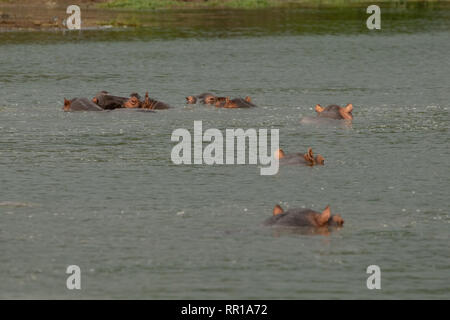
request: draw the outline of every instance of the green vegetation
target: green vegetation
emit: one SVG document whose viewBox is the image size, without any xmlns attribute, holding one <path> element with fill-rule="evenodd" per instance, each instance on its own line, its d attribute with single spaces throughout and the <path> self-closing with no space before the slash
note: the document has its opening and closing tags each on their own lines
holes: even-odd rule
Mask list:
<svg viewBox="0 0 450 320">
<path fill-rule="evenodd" d="M 191 1 L 169 0 L 113 0 L 99 5 L 100 7 L 109 8 L 139 9 L 151 10 L 160 9 L 183 8 L 246 8 L 250 9 L 255 8 L 265 8 L 271 6 L 279 5 L 286 1 L 270 0 L 229 0 Z"/>
<path fill-rule="evenodd" d="M 99 4 L 100 7 L 107 8 L 117 8 L 139 10 L 146 10 L 188 8 L 221 8 L 244 9 L 252 9 L 287 6 L 292 5 L 310 7 L 325 6 L 340 7 L 359 6 L 373 4 L 373 1 L 367 0 L 209 0 L 207 1 L 199 0 L 115 0 L 111 0 L 107 2 Z M 403 5 L 413 3 L 426 3 L 447 2 L 449 1 L 429 0 L 377 0 L 376 3 L 383 3 L 390 6 Z"/>
</svg>

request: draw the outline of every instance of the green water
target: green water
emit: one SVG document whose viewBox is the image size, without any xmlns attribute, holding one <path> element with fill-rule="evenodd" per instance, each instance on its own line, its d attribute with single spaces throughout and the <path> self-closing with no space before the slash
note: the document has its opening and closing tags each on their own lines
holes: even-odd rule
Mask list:
<svg viewBox="0 0 450 320">
<path fill-rule="evenodd" d="M 159 14 L 140 13 L 155 25 L 142 28 L 115 29 L 74 32 L 14 32 L 0 33 L 0 298 L 21 298 L 260 299 L 449 298 L 449 191 L 450 11 L 393 9 L 382 14 L 382 31 L 368 31 L 365 26 L 366 13 L 358 9 L 321 11 L 296 9 L 285 11 L 217 12 L 198 11 Z M 179 128 L 193 129 L 194 120 L 203 120 L 203 128 L 279 128 L 281 147 L 288 152 L 305 152 L 309 146 L 326 158 L 325 167 L 282 167 L 276 176 L 260 176 L 258 166 L 175 166 L 170 159 L 172 130 Z M 275 232 L 260 226 L 278 202 L 285 208 L 305 207 L 321 210 L 329 204 L 333 212 L 343 215 L 345 227 L 327 237 Z M 101 89 L 120 95 L 149 90 L 152 96 L 173 105 L 175 109 L 149 114 L 132 112 L 62 113 L 63 97 L 92 96 Z M 314 104 L 355 104 L 352 127 L 303 125 L 300 118 L 314 115 Z M 230 96 L 251 96 L 259 108 L 247 110 L 225 110 L 184 104 L 184 96 L 207 91 Z M 82 291 L 66 290 L 66 266 L 78 264 L 82 271 Z M 381 266 L 382 290 L 366 289 L 366 267 L 373 264 Z"/>
</svg>

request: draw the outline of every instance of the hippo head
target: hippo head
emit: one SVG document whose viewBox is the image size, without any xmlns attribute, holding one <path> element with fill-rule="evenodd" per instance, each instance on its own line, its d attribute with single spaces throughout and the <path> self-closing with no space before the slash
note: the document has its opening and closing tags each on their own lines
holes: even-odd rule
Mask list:
<svg viewBox="0 0 450 320">
<path fill-rule="evenodd" d="M 64 99 L 64 103 L 63 110 L 65 111 L 69 111 L 71 107 L 71 101 L 66 99 L 65 97 Z"/>
<path fill-rule="evenodd" d="M 209 94 L 204 97 L 203 102 L 206 104 L 214 104 L 216 101 L 216 97 L 213 95 L 209 95 Z"/>
<path fill-rule="evenodd" d="M 239 108 L 239 106 L 235 99 L 232 100 L 228 97 L 226 97 L 223 103 L 223 106 L 226 108 Z M 220 99 L 224 99 L 222 98 L 217 98 Z"/>
<path fill-rule="evenodd" d="M 195 104 L 197 102 L 197 98 L 194 96 L 190 96 L 186 97 L 186 103 L 189 104 Z"/>
<path fill-rule="evenodd" d="M 331 215 L 331 211 L 329 205 L 321 212 L 322 213 L 310 210 L 311 225 L 319 228 L 324 227 L 342 227 L 344 223 L 343 218 L 339 214 Z M 285 213 L 283 209 L 280 205 L 275 205 L 273 212 L 273 216 L 276 216 Z"/>
<path fill-rule="evenodd" d="M 319 114 L 331 113 L 335 113 L 336 118 L 338 119 L 353 120 L 352 109 L 353 111 L 353 106 L 352 104 L 348 104 L 344 107 L 342 107 L 335 105 L 330 106 L 326 108 L 322 107 L 319 103 L 315 107 L 315 111 Z"/>
<path fill-rule="evenodd" d="M 307 164 L 312 166 L 315 165 L 324 165 L 324 163 L 325 159 L 319 153 L 315 158 L 312 149 L 313 148 L 308 148 L 308 152 L 304 154 L 304 158 Z"/>
<path fill-rule="evenodd" d="M 318 226 L 326 226 L 341 227 L 344 223 L 344 221 L 341 216 L 337 214 L 335 215 L 331 215 L 331 211 L 329 206 L 328 206 L 321 212 L 323 213 L 315 213 L 315 219 L 317 223 Z"/>
<path fill-rule="evenodd" d="M 226 106 L 230 101 L 229 97 L 214 97 L 214 103 L 216 107 L 226 107 Z"/>
<path fill-rule="evenodd" d="M 335 215 L 334 214 L 328 222 L 328 225 L 331 226 L 337 227 L 341 227 L 343 226 L 344 222 L 343 218 L 338 214 Z"/>
<path fill-rule="evenodd" d="M 140 98 L 139 94 L 135 93 L 133 93 L 129 96 L 131 97 L 124 103 L 124 107 L 127 108 L 140 108 L 142 104 L 141 100 L 140 102 Z"/>
<path fill-rule="evenodd" d="M 320 165 L 324 165 L 324 162 L 325 160 L 322 155 L 318 154 L 315 158 L 315 163 Z"/>
</svg>

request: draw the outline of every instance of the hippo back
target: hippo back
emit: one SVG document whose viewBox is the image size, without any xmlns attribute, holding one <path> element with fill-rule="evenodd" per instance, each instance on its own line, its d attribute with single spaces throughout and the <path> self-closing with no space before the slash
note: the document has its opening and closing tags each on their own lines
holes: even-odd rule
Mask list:
<svg viewBox="0 0 450 320">
<path fill-rule="evenodd" d="M 123 105 L 128 99 L 128 98 L 116 96 L 101 93 L 96 95 L 94 99 L 98 100 L 97 101 L 97 105 L 106 110 L 111 110 L 124 107 Z"/>
<path fill-rule="evenodd" d="M 171 107 L 167 104 L 163 102 L 149 98 L 146 102 L 144 108 L 147 109 L 157 110 L 170 109 Z"/>
<path fill-rule="evenodd" d="M 237 99 L 233 99 L 232 102 L 235 103 L 238 108 L 249 108 L 257 106 L 253 104 L 254 103 L 249 102 L 242 98 L 235 98 Z"/>
<path fill-rule="evenodd" d="M 76 98 L 72 100 L 71 99 L 70 110 L 71 111 L 102 111 L 103 109 L 101 108 L 89 99 L 85 98 Z"/>
<path fill-rule="evenodd" d="M 325 110 L 318 114 L 319 117 L 335 119 L 341 120 L 339 119 L 344 119 L 340 113 L 339 111 L 340 107 L 337 105 L 329 105 L 329 106 L 325 108 Z"/>
<path fill-rule="evenodd" d="M 282 158 L 279 161 L 281 165 L 298 165 L 303 164 L 303 165 L 307 164 L 304 157 L 304 154 L 298 153 L 293 153 L 295 154 L 290 154 L 286 155 Z"/>
<path fill-rule="evenodd" d="M 313 227 L 318 226 L 314 218 L 317 213 L 312 210 L 308 209 L 291 209 L 281 214 L 272 216 L 265 221 L 263 225 L 270 226 L 274 226 L 295 227 Z"/>
</svg>

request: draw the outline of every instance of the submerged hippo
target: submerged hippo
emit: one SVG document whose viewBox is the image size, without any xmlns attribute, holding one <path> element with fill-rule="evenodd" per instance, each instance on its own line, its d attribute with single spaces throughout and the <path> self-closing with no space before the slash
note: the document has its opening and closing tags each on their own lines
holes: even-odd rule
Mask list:
<svg viewBox="0 0 450 320">
<path fill-rule="evenodd" d="M 92 103 L 93 102 L 103 109 L 107 110 L 111 110 L 120 108 L 124 108 L 124 104 L 129 98 L 110 95 L 107 91 L 102 91 L 96 94 L 96 96 L 92 99 Z"/>
<path fill-rule="evenodd" d="M 204 104 L 211 104 L 215 102 L 215 95 L 214 95 L 211 93 L 204 93 L 195 96 L 193 95 L 186 97 L 186 103 L 189 104 L 196 104 L 198 101 Z"/>
<path fill-rule="evenodd" d="M 318 117 L 327 118 L 338 120 L 343 120 L 341 119 L 349 120 L 353 120 L 352 109 L 353 111 L 353 105 L 348 103 L 345 107 L 341 107 L 337 105 L 329 105 L 329 106 L 325 108 L 317 104 L 315 108 L 316 113 L 317 111 Z"/>
<path fill-rule="evenodd" d="M 169 105 L 160 101 L 149 98 L 148 92 L 146 92 L 145 97 L 146 98 L 142 101 L 139 96 L 140 95 L 134 94 L 132 94 L 130 98 L 124 103 L 124 107 L 127 108 L 137 108 L 153 110 L 159 110 L 172 108 Z"/>
<path fill-rule="evenodd" d="M 310 209 L 300 209 L 298 208 L 290 209 L 285 212 L 280 205 L 276 205 L 273 210 L 273 216 L 267 219 L 264 223 L 265 226 L 295 227 L 323 228 L 334 227 L 343 227 L 344 221 L 340 215 L 331 215 L 331 211 L 328 205 L 321 213 Z"/>
<path fill-rule="evenodd" d="M 64 98 L 64 105 L 63 110 L 66 111 L 103 111 L 103 109 L 93 102 L 87 98 L 76 98 L 69 100 L 68 100 Z"/>
<path fill-rule="evenodd" d="M 216 107 L 229 108 L 249 108 L 257 106 L 255 105 L 251 102 L 251 98 L 247 96 L 247 97 L 243 98 L 239 98 L 231 99 L 228 97 L 217 97 L 216 100 L 215 105 Z"/>
<path fill-rule="evenodd" d="M 312 149 L 313 148 L 309 148 L 307 153 L 304 154 L 300 153 L 288 154 L 287 156 L 282 149 L 278 149 L 275 153 L 275 158 L 279 159 L 280 164 L 290 164 L 294 165 L 298 164 L 310 166 L 319 165 L 324 165 L 325 160 L 322 155 L 318 154 L 319 155 L 314 156 Z"/>
</svg>

